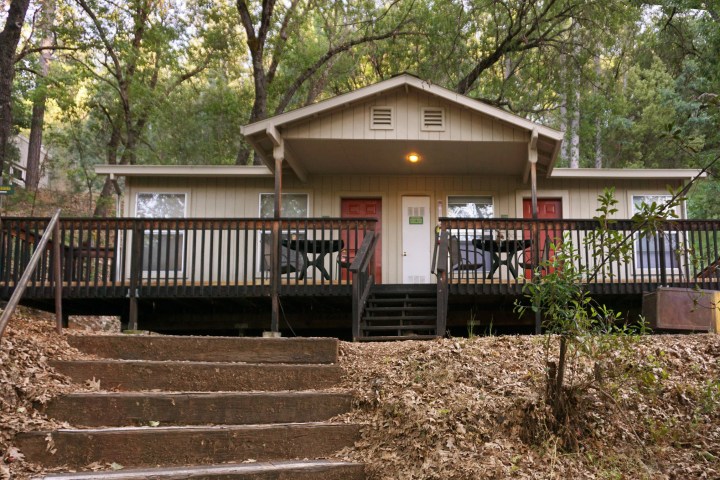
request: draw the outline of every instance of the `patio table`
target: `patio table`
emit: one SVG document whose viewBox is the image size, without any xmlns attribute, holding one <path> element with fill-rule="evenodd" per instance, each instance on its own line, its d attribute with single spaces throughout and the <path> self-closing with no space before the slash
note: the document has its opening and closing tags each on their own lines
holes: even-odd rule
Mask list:
<svg viewBox="0 0 720 480">
<path fill-rule="evenodd" d="M 515 240 L 493 240 L 482 238 L 476 238 L 472 240 L 473 245 L 478 249 L 491 252 L 492 258 L 492 266 L 487 278 L 491 278 L 496 271 L 503 265 L 507 266 L 508 270 L 513 277 L 517 279 L 517 253 L 530 247 L 532 243 L 531 239 Z M 501 258 L 501 254 L 505 254 L 505 258 Z"/>
<path fill-rule="evenodd" d="M 292 240 L 282 239 L 282 245 L 298 252 L 303 258 L 305 267 L 298 277 L 298 279 L 304 279 L 309 268 L 314 267 L 318 269 L 326 280 L 330 280 L 330 275 L 324 265 L 325 257 L 327 254 L 337 252 L 343 248 L 344 244 L 343 240 L 318 240 L 296 239 Z M 309 259 L 309 254 L 314 256 L 312 261 Z"/>
</svg>

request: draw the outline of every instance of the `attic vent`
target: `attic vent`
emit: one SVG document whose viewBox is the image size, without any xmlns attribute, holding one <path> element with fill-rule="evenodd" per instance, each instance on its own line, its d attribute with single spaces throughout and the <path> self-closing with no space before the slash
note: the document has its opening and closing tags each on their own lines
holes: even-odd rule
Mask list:
<svg viewBox="0 0 720 480">
<path fill-rule="evenodd" d="M 371 107 L 371 117 L 370 128 L 372 129 L 385 130 L 394 129 L 394 116 L 393 107 L 381 106 L 383 107 Z"/>
<path fill-rule="evenodd" d="M 426 107 L 422 109 L 422 131 L 445 131 L 445 111 L 443 108 L 435 107 Z"/>
</svg>

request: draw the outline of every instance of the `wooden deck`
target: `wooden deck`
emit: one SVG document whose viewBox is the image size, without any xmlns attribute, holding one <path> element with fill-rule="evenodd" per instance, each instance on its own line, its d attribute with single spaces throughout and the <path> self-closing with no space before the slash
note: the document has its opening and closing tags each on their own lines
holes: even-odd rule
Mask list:
<svg viewBox="0 0 720 480">
<path fill-rule="evenodd" d="M 364 239 L 374 239 L 375 220 L 329 218 L 268 220 L 264 219 L 123 219 L 60 219 L 62 298 L 78 312 L 103 314 L 110 304 L 113 312 L 136 309 L 138 300 L 146 306 L 155 301 L 206 302 L 222 299 L 231 301 L 277 297 L 352 297 L 356 302 L 353 313 L 361 312 L 363 300 L 380 278 L 369 283 L 374 263 L 365 261 L 374 253 L 374 247 L 363 249 Z M 462 297 L 521 296 L 532 266 L 551 251 L 546 242 L 572 242 L 589 268 L 597 267 L 597 274 L 584 282 L 593 294 L 638 295 L 655 290 L 659 285 L 720 290 L 720 221 L 667 221 L 659 234 L 643 239 L 633 233 L 631 221 L 619 220 L 612 227 L 629 237 L 633 249 L 631 261 L 605 260 L 594 256 L 587 240 L 598 225 L 591 220 L 458 219 L 441 219 L 441 237 L 434 267 L 437 282 L 439 319 L 447 314 L 447 302 Z M 9 298 L 49 220 L 40 218 L 3 218 L 0 224 L 0 300 Z M 52 248 L 47 249 L 26 291 L 25 300 L 51 307 L 54 292 Z M 367 267 L 355 285 L 351 266 L 357 255 Z M 279 259 L 279 273 L 274 282 L 270 275 L 273 257 Z M 280 242 L 270 242 L 272 230 L 278 233 Z"/>
</svg>

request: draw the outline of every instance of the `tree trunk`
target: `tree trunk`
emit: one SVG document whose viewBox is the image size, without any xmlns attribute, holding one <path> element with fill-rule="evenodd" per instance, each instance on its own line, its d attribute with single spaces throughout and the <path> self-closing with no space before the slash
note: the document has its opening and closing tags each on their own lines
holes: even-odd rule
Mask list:
<svg viewBox="0 0 720 480">
<path fill-rule="evenodd" d="M 109 176 L 108 176 L 98 197 L 93 214 L 94 217 L 107 217 L 112 203 L 110 200 L 114 191 L 114 187 L 111 182 Z M 109 165 L 117 165 L 117 155 L 121 140 L 120 129 L 115 125 L 110 125 L 111 129 L 111 136 L 106 149 L 107 163 Z"/>
<path fill-rule="evenodd" d="M 570 168 L 579 168 L 580 158 L 580 92 L 577 86 L 573 95 L 574 99 L 573 104 L 571 131 L 570 154 Z"/>
<path fill-rule="evenodd" d="M 48 75 L 51 53 L 49 49 L 40 51 L 40 73 L 41 77 L 37 79 L 37 91 L 33 104 L 30 135 L 29 140 L 25 185 L 28 190 L 37 190 L 40 180 L 42 144 L 46 97 L 44 79 Z M 40 27 L 43 38 L 41 47 L 51 47 L 53 43 L 52 29 L 55 13 L 55 1 L 47 0 L 43 4 L 43 8 Z"/>
<path fill-rule="evenodd" d="M 5 26 L 0 35 L 0 173 L 5 172 L 5 165 L 8 154 L 12 126 L 11 95 L 15 69 L 14 67 L 16 51 L 20 38 L 21 31 L 30 0 L 11 0 Z M 0 174 L 0 185 L 3 180 Z"/>
<path fill-rule="evenodd" d="M 601 112 L 596 112 L 595 129 L 595 168 L 602 168 L 603 163 L 602 152 L 602 117 Z M 600 83 L 602 72 L 599 54 L 595 56 L 595 61 L 596 85 Z M 596 96 L 597 94 L 597 86 L 596 88 Z"/>
</svg>

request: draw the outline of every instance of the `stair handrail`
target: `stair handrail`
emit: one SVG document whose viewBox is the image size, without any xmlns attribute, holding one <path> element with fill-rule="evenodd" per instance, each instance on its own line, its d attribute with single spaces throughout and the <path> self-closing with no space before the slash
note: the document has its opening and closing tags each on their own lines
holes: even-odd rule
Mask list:
<svg viewBox="0 0 720 480">
<path fill-rule="evenodd" d="M 51 236 L 54 238 L 53 247 L 55 287 L 56 327 L 59 334 L 62 329 L 62 323 L 61 302 L 62 288 L 60 266 L 60 247 L 59 220 L 61 209 L 57 210 L 49 222 L 19 281 L 15 284 L 15 288 L 0 318 L 0 339 L 1 339 L 9 322 L 26 289 L 32 275 L 33 275 L 38 264 L 45 251 Z"/>
<path fill-rule="evenodd" d="M 447 320 L 447 312 L 449 296 L 448 279 L 448 273 L 447 275 L 449 256 L 449 235 L 445 225 L 443 225 L 442 230 L 439 237 L 437 263 L 435 267 L 437 282 L 437 309 L 436 332 L 437 336 L 441 337 L 445 335 Z"/>
<path fill-rule="evenodd" d="M 350 271 L 352 275 L 352 303 L 353 339 L 358 339 L 360 336 L 360 323 L 371 288 L 374 283 L 374 274 L 369 271 L 370 261 L 374 258 L 375 250 L 375 246 L 379 238 L 380 234 L 369 230 L 365 235 L 362 243 L 350 267 Z"/>
</svg>

